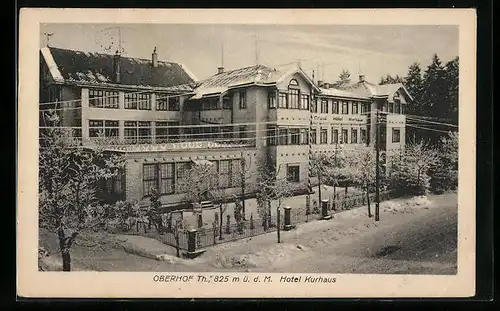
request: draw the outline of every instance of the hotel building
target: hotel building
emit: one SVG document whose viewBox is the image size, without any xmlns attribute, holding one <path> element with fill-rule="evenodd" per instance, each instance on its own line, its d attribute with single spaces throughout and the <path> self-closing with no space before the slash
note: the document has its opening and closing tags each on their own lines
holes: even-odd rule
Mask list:
<svg viewBox="0 0 500 311">
<path fill-rule="evenodd" d="M 259 167 L 270 166 L 279 169 L 280 176 L 286 176 L 300 188 L 304 186 L 308 176 L 309 134 L 312 139 L 311 150 L 315 153 L 332 154 L 336 148 L 349 148 L 358 144 L 372 144 L 375 140 L 376 110 L 381 110 L 380 146 L 386 156 L 405 145 L 405 106 L 412 99 L 401 83 L 379 86 L 368 82 L 362 77 L 347 89 L 340 90 L 320 81 L 315 82 L 299 67 L 284 72 L 260 65 L 225 71 L 221 66 L 213 76 L 199 82 L 183 64 L 159 61 L 155 50 L 149 60 L 113 55 L 81 52 L 45 46 L 40 53 L 40 111 L 55 107 L 60 114 L 62 125 L 73 128 L 74 135 L 82 138 L 83 143 L 91 146 L 95 140 L 107 140 L 106 151 L 121 153 L 126 160 L 125 171 L 116 179 L 107 183 L 105 189 L 107 200 L 125 199 L 138 201 L 147 204 L 151 187 L 159 188 L 163 205 L 175 207 L 183 204 L 184 191 L 180 186 L 183 173 L 188 166 L 208 162 L 215 163 L 227 195 L 240 192 L 237 177 L 241 168 L 240 159 L 244 158 L 249 165 L 248 171 L 256 171 Z M 47 125 L 41 112 L 40 127 Z M 256 184 L 254 175 L 248 184 Z"/>
</svg>

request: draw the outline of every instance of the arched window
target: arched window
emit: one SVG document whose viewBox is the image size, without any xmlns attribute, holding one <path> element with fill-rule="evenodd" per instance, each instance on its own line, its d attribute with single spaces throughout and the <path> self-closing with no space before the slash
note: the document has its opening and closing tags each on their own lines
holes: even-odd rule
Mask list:
<svg viewBox="0 0 500 311">
<path fill-rule="evenodd" d="M 288 87 L 289 93 L 288 108 L 291 109 L 299 109 L 300 91 L 298 82 L 294 79 L 292 79 L 289 84 Z"/>
</svg>

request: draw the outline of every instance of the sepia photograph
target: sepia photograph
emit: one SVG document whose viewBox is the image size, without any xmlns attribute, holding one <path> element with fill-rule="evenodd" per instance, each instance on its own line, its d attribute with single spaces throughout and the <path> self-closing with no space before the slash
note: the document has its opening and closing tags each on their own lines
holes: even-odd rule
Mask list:
<svg viewBox="0 0 500 311">
<path fill-rule="evenodd" d="M 37 184 L 35 214 L 38 273 L 49 276 L 55 272 L 150 272 L 150 283 L 186 282 L 188 277 L 199 283 L 237 283 L 261 273 L 263 282 L 290 283 L 334 286 L 345 275 L 457 276 L 459 268 L 459 213 L 474 213 L 475 205 L 459 208 L 459 147 L 459 137 L 463 134 L 462 114 L 475 114 L 461 109 L 462 65 L 459 24 L 406 23 L 342 24 L 288 23 L 179 23 L 113 21 L 104 22 L 39 22 L 36 36 L 38 61 L 30 70 L 38 82 L 37 103 L 27 103 L 27 109 L 36 111 L 39 117 L 26 121 L 37 127 L 36 145 L 32 144 L 37 160 L 33 174 Z M 460 165 L 476 165 L 461 157 Z"/>
</svg>

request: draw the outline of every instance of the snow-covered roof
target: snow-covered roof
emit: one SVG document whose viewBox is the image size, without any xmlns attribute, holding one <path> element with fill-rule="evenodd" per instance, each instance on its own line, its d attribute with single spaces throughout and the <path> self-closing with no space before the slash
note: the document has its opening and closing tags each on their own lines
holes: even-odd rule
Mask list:
<svg viewBox="0 0 500 311">
<path fill-rule="evenodd" d="M 147 59 L 135 58 L 119 56 L 120 72 L 120 80 L 118 83 L 115 78 L 115 55 L 85 52 L 51 47 L 45 47 L 41 49 L 41 56 L 47 65 L 54 81 L 62 83 L 99 84 L 104 86 L 115 85 L 124 87 L 145 88 L 170 88 L 182 85 L 182 92 L 187 89 L 192 90 L 191 83 L 195 82 L 195 77 L 185 66 L 174 62 L 170 62 L 158 61 L 156 67 L 152 65 L 152 61 Z"/>
</svg>

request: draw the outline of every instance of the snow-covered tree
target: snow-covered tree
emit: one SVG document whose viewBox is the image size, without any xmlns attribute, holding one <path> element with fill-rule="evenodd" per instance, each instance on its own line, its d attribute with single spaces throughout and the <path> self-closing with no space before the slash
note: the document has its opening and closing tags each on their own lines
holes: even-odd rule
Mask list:
<svg viewBox="0 0 500 311">
<path fill-rule="evenodd" d="M 359 186 L 364 190 L 366 197 L 367 201 L 368 213 L 368 217 L 372 217 L 370 203 L 370 194 L 376 185 L 376 159 L 375 148 L 368 146 L 357 146 L 354 150 L 348 161 L 350 162 L 351 176 L 355 184 Z"/>
<path fill-rule="evenodd" d="M 441 142 L 438 148 L 439 154 L 439 160 L 431 167 L 430 174 L 431 178 L 430 185 L 432 191 L 438 193 L 448 190 L 454 190 L 458 185 L 458 132 L 450 132 L 447 137 L 441 137 Z"/>
<path fill-rule="evenodd" d="M 196 164 L 186 164 L 186 166 L 181 169 L 182 171 L 177 173 L 182 174 L 182 178 L 178 182 L 178 187 L 184 194 L 184 200 L 193 204 L 198 204 L 207 199 L 211 195 L 220 190 L 219 183 L 219 177 L 216 164 L 212 163 Z"/>
<path fill-rule="evenodd" d="M 123 158 L 115 154 L 105 152 L 101 146 L 96 145 L 91 148 L 84 148 L 80 142 L 73 138 L 67 129 L 59 127 L 59 117 L 54 113 L 48 113 L 46 118 L 51 126 L 40 133 L 41 139 L 39 157 L 39 220 L 40 228 L 46 229 L 58 235 L 63 264 L 63 271 L 71 271 L 71 249 L 78 239 L 84 242 L 86 234 L 103 226 L 109 219 L 112 207 L 101 203 L 99 196 L 99 185 L 102 181 L 115 177 L 124 166 Z"/>
<path fill-rule="evenodd" d="M 293 184 L 287 180 L 287 177 L 281 177 L 279 173 L 281 169 L 282 165 L 279 165 L 277 169 L 265 167 L 260 170 L 257 180 L 257 185 L 258 193 L 257 191 L 258 211 L 259 215 L 263 220 L 263 225 L 265 229 L 269 228 L 271 225 L 271 203 L 275 201 L 278 214 L 284 199 L 293 195 Z"/>
<path fill-rule="evenodd" d="M 437 150 L 428 142 L 421 141 L 419 142 L 411 142 L 405 146 L 405 148 L 400 156 L 393 157 L 389 186 L 401 194 L 422 195 L 428 192 L 430 185 L 430 181 L 429 170 L 439 162 L 439 156 Z"/>
</svg>

